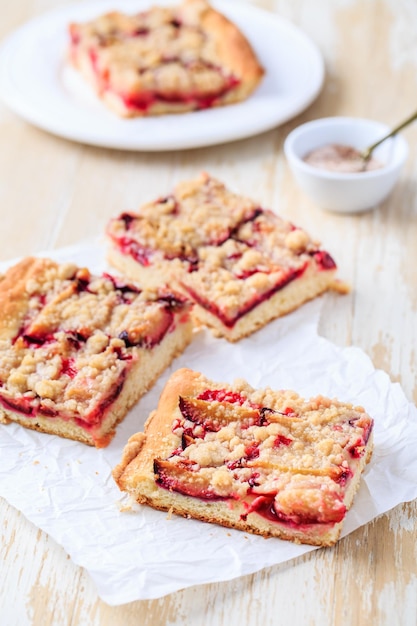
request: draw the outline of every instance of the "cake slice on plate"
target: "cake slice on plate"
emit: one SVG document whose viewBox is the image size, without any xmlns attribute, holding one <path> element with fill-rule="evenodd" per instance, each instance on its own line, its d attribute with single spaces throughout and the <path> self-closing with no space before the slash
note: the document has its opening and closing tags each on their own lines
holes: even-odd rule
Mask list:
<svg viewBox="0 0 417 626">
<path fill-rule="evenodd" d="M 126 445 L 121 462 L 112 473 L 120 489 L 130 494 L 137 502 L 185 516 L 270 537 L 319 546 L 328 546 L 335 543 L 339 537 L 346 514 L 352 504 L 363 471 L 372 454 L 373 421 L 362 408 L 320 396 L 306 401 L 293 391 L 274 391 L 269 388 L 256 390 L 241 380 L 232 385 L 213 382 L 199 373 L 182 368 L 171 376 L 162 394 L 157 408 L 148 418 L 144 432 L 132 436 Z"/>
<path fill-rule="evenodd" d="M 346 292 L 346 286 L 336 279 L 336 265 L 332 257 L 301 228 L 295 226 L 252 200 L 231 191 L 221 182 L 204 173 L 196 179 L 178 184 L 171 194 L 144 205 L 137 213 L 124 213 L 109 222 L 107 233 L 111 243 L 108 260 L 123 273 L 146 284 L 154 284 L 169 279 L 195 302 L 194 320 L 210 327 L 215 335 L 236 341 L 250 334 L 270 321 L 295 309 L 305 302 L 330 289 Z"/>
<path fill-rule="evenodd" d="M 69 28 L 71 41 L 70 48 L 70 61 L 94 87 L 98 95 L 113 111 L 124 117 L 178 113 L 234 103 L 246 99 L 258 85 L 263 75 L 263 71 L 251 46 L 237 26 L 203 0 L 187 0 L 177 6 L 155 6 L 134 15 L 113 11 L 86 23 L 72 23 Z"/>
<path fill-rule="evenodd" d="M 6 423 L 13 421 L 32 429 L 61 436 L 99 447 L 107 446 L 114 434 L 116 424 L 121 421 L 132 406 L 150 387 L 176 356 L 183 351 L 191 339 L 192 329 L 189 312 L 190 305 L 184 297 L 165 287 L 143 290 L 137 285 L 106 274 L 94 276 L 85 268 L 78 268 L 73 263 L 60 264 L 44 258 L 26 258 L 8 270 L 0 281 L 0 420 Z"/>
</svg>

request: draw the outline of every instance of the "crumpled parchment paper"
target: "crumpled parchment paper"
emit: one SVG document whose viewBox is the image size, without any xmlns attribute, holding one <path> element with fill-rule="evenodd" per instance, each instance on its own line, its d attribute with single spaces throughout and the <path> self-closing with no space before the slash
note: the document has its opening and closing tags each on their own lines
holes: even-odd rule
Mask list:
<svg viewBox="0 0 417 626">
<path fill-rule="evenodd" d="M 399 384 L 393 383 L 385 373 L 375 370 L 369 358 L 359 349 L 352 347 L 341 349 L 318 335 L 317 328 L 323 301 L 321 297 L 236 344 L 213 338 L 206 330 L 198 333 L 193 342 L 162 376 L 154 387 L 133 409 L 119 426 L 115 437 L 108 448 L 97 450 L 79 443 L 28 430 L 14 424 L 0 425 L 0 495 L 64 547 L 75 563 L 85 568 L 94 580 L 98 594 L 108 604 L 115 605 L 141 599 L 156 598 L 192 585 L 229 580 L 299 556 L 315 548 L 265 538 L 167 514 L 142 506 L 131 504 L 112 479 L 111 470 L 120 460 L 123 448 L 129 436 L 142 429 L 148 414 L 155 408 L 162 388 L 171 373 L 179 367 L 190 367 L 217 381 L 233 382 L 235 378 L 244 378 L 255 387 L 290 388 L 307 397 L 321 394 L 363 406 L 375 421 L 375 445 L 373 457 L 364 474 L 360 488 L 345 521 L 343 536 L 402 502 L 417 498 L 417 408 L 407 400 Z M 106 269 L 103 245 L 98 241 L 44 254 L 60 261 L 74 261 L 95 271 Z"/>
</svg>

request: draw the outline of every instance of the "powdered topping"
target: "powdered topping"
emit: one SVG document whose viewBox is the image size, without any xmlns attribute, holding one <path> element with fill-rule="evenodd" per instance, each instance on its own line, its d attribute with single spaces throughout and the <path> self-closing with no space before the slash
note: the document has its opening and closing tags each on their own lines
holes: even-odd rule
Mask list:
<svg viewBox="0 0 417 626">
<path fill-rule="evenodd" d="M 365 161 L 361 156 L 360 151 L 351 146 L 339 144 L 329 144 L 320 147 L 310 152 L 304 157 L 304 161 L 315 168 L 332 172 L 343 173 L 358 173 L 376 170 L 382 168 L 384 165 L 373 157 Z"/>
</svg>

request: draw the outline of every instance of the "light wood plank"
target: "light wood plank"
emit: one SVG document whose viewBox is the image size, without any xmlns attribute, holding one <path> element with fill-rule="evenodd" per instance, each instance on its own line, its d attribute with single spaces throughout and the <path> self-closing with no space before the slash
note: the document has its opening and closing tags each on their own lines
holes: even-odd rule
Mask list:
<svg viewBox="0 0 417 626">
<path fill-rule="evenodd" d="M 360 216 L 339 216 L 325 213 L 311 203 L 294 185 L 282 152 L 283 141 L 292 128 L 309 119 L 338 114 L 372 117 L 393 125 L 416 108 L 417 72 L 416 5 L 408 0 L 369 2 L 357 0 L 259 0 L 256 4 L 291 20 L 315 40 L 324 54 L 327 74 L 323 92 L 307 111 L 282 127 L 254 138 L 212 148 L 158 154 L 130 153 L 84 146 L 57 138 L 30 126 L 0 105 L 0 162 L 1 260 L 67 245 L 102 233 L 108 218 L 170 189 L 175 182 L 205 169 L 317 235 L 338 260 L 341 275 L 354 286 L 351 295 L 327 297 L 320 333 L 340 346 L 355 345 L 363 349 L 376 365 L 401 384 L 408 398 L 417 403 L 417 269 L 417 126 L 405 130 L 411 149 L 405 173 L 390 198 L 375 211 Z M 1 537 L 0 554 L 0 622 L 12 626 L 155 626 L 211 626 L 270 625 L 359 626 L 367 624 L 413 626 L 417 625 L 417 501 L 400 506 L 342 540 L 334 549 L 316 551 L 300 559 L 222 584 L 195 587 L 155 600 L 110 607 L 100 600 L 87 573 L 69 560 L 64 550 L 4 501 L 0 500 Z M 52 0 L 22 0 L 8 5 L 0 23 L 1 38 L 29 18 L 67 2 Z"/>
</svg>

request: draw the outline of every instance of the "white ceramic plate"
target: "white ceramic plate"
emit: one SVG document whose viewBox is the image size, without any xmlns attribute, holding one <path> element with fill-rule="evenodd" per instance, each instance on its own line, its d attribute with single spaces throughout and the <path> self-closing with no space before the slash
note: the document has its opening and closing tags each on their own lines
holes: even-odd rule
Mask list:
<svg viewBox="0 0 417 626">
<path fill-rule="evenodd" d="M 28 22 L 7 38 L 0 51 L 0 94 L 7 105 L 27 121 L 58 136 L 88 144 L 120 149 L 154 151 L 193 148 L 217 144 L 255 135 L 282 124 L 301 112 L 316 98 L 322 86 L 324 75 L 324 64 L 319 50 L 307 36 L 289 22 L 275 15 L 250 5 L 222 0 L 212 3 L 237 24 L 249 39 L 266 71 L 266 76 L 257 91 L 245 102 L 220 108 L 178 115 L 128 120 L 120 119 L 104 107 L 81 77 L 66 63 L 67 29 L 68 22 L 88 20 L 116 7 L 120 10 L 132 13 L 143 9 L 154 3 L 149 0 L 97 0 L 63 7 Z"/>
</svg>

